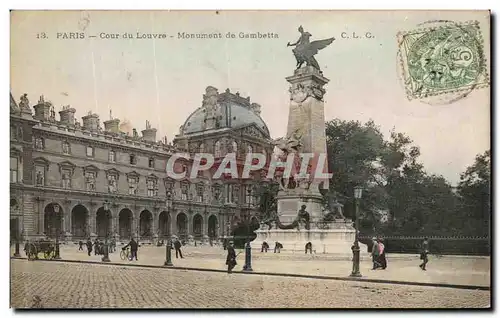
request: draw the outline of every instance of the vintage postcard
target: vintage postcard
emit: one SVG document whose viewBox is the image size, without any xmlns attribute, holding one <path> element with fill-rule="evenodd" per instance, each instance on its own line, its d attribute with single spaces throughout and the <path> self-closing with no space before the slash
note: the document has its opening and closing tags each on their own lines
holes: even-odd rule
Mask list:
<svg viewBox="0 0 500 318">
<path fill-rule="evenodd" d="M 490 11 L 33 11 L 13 10 L 10 14 L 10 302 L 12 308 L 195 308 L 419 308 L 491 308 L 490 99 L 491 62 Z"/>
</svg>

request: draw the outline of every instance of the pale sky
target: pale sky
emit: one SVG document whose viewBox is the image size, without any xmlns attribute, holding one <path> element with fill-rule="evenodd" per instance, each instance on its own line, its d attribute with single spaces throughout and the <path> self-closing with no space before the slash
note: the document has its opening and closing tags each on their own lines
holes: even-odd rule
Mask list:
<svg viewBox="0 0 500 318">
<path fill-rule="evenodd" d="M 489 39 L 489 16 L 487 11 L 311 11 L 307 12 L 287 11 L 247 12 L 225 11 L 188 12 L 146 11 L 24 11 L 11 14 L 11 91 L 17 101 L 26 92 L 33 106 L 42 94 L 55 105 L 56 113 L 66 104 L 76 108 L 78 121 L 90 110 L 99 114 L 102 122 L 109 119 L 109 108 L 115 117 L 129 120 L 138 131 L 144 130 L 146 119 L 158 130 L 158 140 L 166 135 L 170 142 L 190 113 L 200 106 L 205 89 L 209 85 L 217 87 L 221 93 L 227 88 L 262 105 L 262 116 L 274 138 L 285 135 L 289 101 L 288 84 L 284 78 L 293 74 L 295 60 L 287 42 L 295 42 L 300 35 L 296 28 L 300 25 L 312 35 L 311 41 L 335 37 L 336 41 L 316 55 L 325 77 L 330 79 L 325 97 L 325 119 L 359 120 L 363 122 L 373 119 L 387 137 L 392 127 L 409 135 L 421 149 L 421 160 L 429 173 L 441 174 L 454 184 L 459 180 L 459 174 L 473 162 L 475 155 L 490 148 L 490 88 L 475 90 L 465 98 L 447 105 L 438 106 L 407 99 L 398 66 L 396 36 L 398 32 L 415 30 L 420 23 L 431 20 L 479 21 L 484 39 Z M 194 33 L 209 32 L 222 33 L 223 39 L 177 39 L 178 32 Z M 124 32 L 130 33 L 135 37 L 137 33 L 166 33 L 166 39 L 121 39 Z M 239 32 L 250 33 L 277 33 L 278 39 L 239 39 Z M 85 32 L 85 39 L 57 39 L 57 33 Z M 120 39 L 100 39 L 100 32 L 119 34 Z M 486 40 L 483 47 L 488 60 L 490 48 Z M 230 31 L 237 37 L 229 40 L 224 36 Z M 37 39 L 43 31 L 47 39 Z M 373 38 L 364 37 L 368 31 Z M 354 31 L 359 38 L 353 38 Z"/>
</svg>

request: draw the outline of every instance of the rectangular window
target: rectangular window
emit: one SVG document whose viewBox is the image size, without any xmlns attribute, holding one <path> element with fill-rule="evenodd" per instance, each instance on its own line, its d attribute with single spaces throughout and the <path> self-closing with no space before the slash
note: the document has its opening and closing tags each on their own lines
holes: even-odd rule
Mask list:
<svg viewBox="0 0 500 318">
<path fill-rule="evenodd" d="M 10 160 L 10 182 L 13 183 L 17 183 L 18 181 L 18 158 L 14 157 L 11 157 Z"/>
<path fill-rule="evenodd" d="M 231 184 L 227 184 L 225 193 L 226 203 L 232 203 L 233 201 L 233 185 Z"/>
<path fill-rule="evenodd" d="M 201 203 L 205 200 L 203 200 L 204 190 L 204 186 L 202 185 L 197 185 L 196 188 L 197 196 L 196 200 L 197 202 Z"/>
<path fill-rule="evenodd" d="M 133 177 L 129 177 L 128 179 L 129 189 L 129 195 L 135 195 L 137 194 L 138 182 L 137 178 Z"/>
<path fill-rule="evenodd" d="M 86 151 L 87 158 L 88 157 L 93 157 L 94 155 L 94 151 L 93 147 L 89 146 L 87 146 Z"/>
<path fill-rule="evenodd" d="M 157 196 L 157 180 L 153 179 L 148 179 L 147 182 L 147 195 L 151 197 Z"/>
<path fill-rule="evenodd" d="M 155 164 L 154 158 L 149 158 L 148 165 L 149 168 L 154 168 L 154 162 Z"/>
<path fill-rule="evenodd" d="M 62 150 L 64 154 L 70 154 L 70 144 L 68 142 L 64 141 L 63 140 L 62 146 Z"/>
<path fill-rule="evenodd" d="M 44 149 L 44 142 L 43 138 L 39 137 L 35 137 L 34 141 L 35 145 L 35 149 L 41 150 Z"/>
<path fill-rule="evenodd" d="M 135 155 L 133 154 L 132 153 L 129 157 L 129 162 L 131 165 L 135 165 L 137 163 L 137 159 Z"/>
<path fill-rule="evenodd" d="M 247 185 L 245 189 L 245 203 L 249 204 L 251 207 L 254 203 L 254 197 L 253 190 L 253 186 L 249 185 Z"/>
<path fill-rule="evenodd" d="M 184 200 L 188 200 L 188 191 L 189 189 L 188 184 L 184 183 L 181 186 L 181 199 Z"/>
<path fill-rule="evenodd" d="M 109 150 L 108 159 L 109 162 L 114 163 L 116 160 L 116 154 L 113 150 Z"/>
</svg>

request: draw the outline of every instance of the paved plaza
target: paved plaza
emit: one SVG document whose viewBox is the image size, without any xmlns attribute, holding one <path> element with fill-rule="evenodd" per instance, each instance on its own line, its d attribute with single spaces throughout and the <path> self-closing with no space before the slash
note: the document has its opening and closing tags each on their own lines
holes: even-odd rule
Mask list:
<svg viewBox="0 0 500 318">
<path fill-rule="evenodd" d="M 283 277 L 259 275 L 246 275 L 180 270 L 172 270 L 97 264 L 30 261 L 22 259 L 11 259 L 11 306 L 15 308 L 30 308 L 33 303 L 32 299 L 36 295 L 41 298 L 41 303 L 44 308 L 484 308 L 490 306 L 490 291 L 472 290 L 373 283 L 337 281 L 321 279 Z"/>
<path fill-rule="evenodd" d="M 388 266 L 386 270 L 371 270 L 371 263 L 369 253 L 362 253 L 361 272 L 364 278 L 373 279 L 409 282 L 441 284 L 484 286 L 490 286 L 490 259 L 486 257 L 447 256 L 437 257 L 431 254 L 427 271 L 422 271 L 418 266 L 421 262 L 417 255 L 405 254 L 387 254 Z M 289 253 L 285 252 L 278 254 L 272 252 L 262 253 L 257 250 L 252 250 L 252 267 L 255 272 L 347 277 L 352 269 L 351 258 L 347 255 Z M 225 270 L 226 251 L 219 247 L 200 247 L 186 246 L 182 249 L 185 259 L 175 259 L 175 250 L 172 250 L 172 261 L 174 266 L 181 267 Z M 142 246 L 139 250 L 138 261 L 121 260 L 119 255 L 120 247 L 110 255 L 111 262 L 123 264 L 152 265 L 163 265 L 165 260 L 165 247 Z M 63 245 L 61 249 L 61 257 L 65 260 L 72 260 L 100 262 L 102 256 L 92 254 L 89 258 L 86 251 L 78 251 L 78 245 Z M 237 265 L 234 271 L 241 271 L 244 264 L 244 251 L 236 250 L 241 253 L 237 258 Z"/>
</svg>

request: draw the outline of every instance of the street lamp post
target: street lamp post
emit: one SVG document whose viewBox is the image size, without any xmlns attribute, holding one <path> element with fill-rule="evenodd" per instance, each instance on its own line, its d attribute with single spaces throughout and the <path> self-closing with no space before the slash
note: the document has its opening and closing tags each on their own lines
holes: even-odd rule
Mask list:
<svg viewBox="0 0 500 318">
<path fill-rule="evenodd" d="M 361 277 L 360 268 L 360 258 L 359 235 L 359 201 L 362 196 L 362 192 L 363 188 L 359 186 L 354 187 L 355 207 L 355 240 L 354 244 L 352 248 L 353 254 L 353 264 L 352 273 L 349 275 L 352 277 Z"/>
<path fill-rule="evenodd" d="M 169 231 L 168 232 L 166 227 L 163 233 L 166 233 L 167 238 L 166 249 L 166 259 L 164 263 L 164 266 L 173 266 L 172 259 L 171 251 L 172 249 L 172 242 Z M 167 193 L 167 207 L 168 215 L 170 215 L 171 205 L 171 193 L 169 190 Z M 166 223 L 167 228 L 168 227 L 168 223 Z M 172 222 L 172 220 L 169 221 Z"/>
<path fill-rule="evenodd" d="M 249 200 L 251 192 L 251 188 L 247 190 L 248 195 L 247 197 L 248 205 L 248 209 L 246 214 L 245 215 L 247 227 L 247 236 L 245 248 L 245 264 L 243 268 L 243 271 L 247 271 L 249 272 L 253 271 L 251 264 L 251 255 L 250 234 L 250 219 L 251 221 L 250 214 L 251 201 Z"/>
<path fill-rule="evenodd" d="M 59 216 L 60 208 L 58 204 L 57 203 L 53 205 L 53 210 L 55 214 L 57 217 L 56 235 L 55 250 L 55 254 L 54 259 L 58 259 L 57 260 L 61 259 L 60 254 L 59 237 L 60 233 L 60 226 L 61 220 Z"/>
<path fill-rule="evenodd" d="M 108 240 L 109 232 L 109 223 L 108 225 L 107 223 L 108 227 L 106 230 L 105 240 L 104 249 L 104 254 L 102 258 L 102 262 L 110 262 L 109 253 L 109 244 Z M 107 215 L 109 212 L 109 204 L 106 200 L 103 205 L 104 210 L 106 213 Z"/>
<path fill-rule="evenodd" d="M 16 235 L 15 250 L 14 257 L 21 257 L 20 252 L 20 248 L 19 235 L 17 231 L 16 230 Z"/>
</svg>

